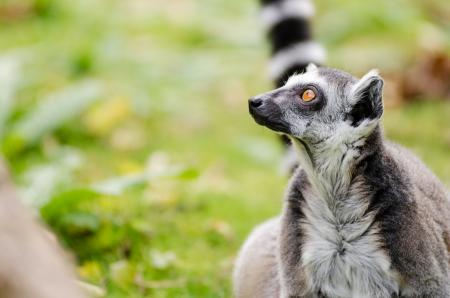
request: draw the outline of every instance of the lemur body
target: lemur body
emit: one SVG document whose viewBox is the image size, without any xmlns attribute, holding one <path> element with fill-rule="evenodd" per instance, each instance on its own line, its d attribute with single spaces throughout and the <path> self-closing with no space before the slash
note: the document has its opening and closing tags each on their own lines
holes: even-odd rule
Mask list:
<svg viewBox="0 0 450 298">
<path fill-rule="evenodd" d="M 405 149 L 384 139 L 379 122 L 383 112 L 382 97 L 382 80 L 375 71 L 359 79 L 339 70 L 312 66 L 307 69 L 308 62 L 323 63 L 324 53 L 320 46 L 311 40 L 308 20 L 313 10 L 310 0 L 262 0 L 264 21 L 269 31 L 273 52 L 270 68 L 272 77 L 278 89 L 251 99 L 249 109 L 256 122 L 290 138 L 296 153 L 296 160 L 300 165 L 293 174 L 286 195 L 283 211 L 280 217 L 268 221 L 255 229 L 244 244 L 237 260 L 234 275 L 234 288 L 236 297 L 326 297 L 330 298 L 365 297 L 450 297 L 450 196 L 436 177 L 412 154 Z M 304 101 L 302 97 L 305 92 L 314 94 L 312 101 Z"/>
<path fill-rule="evenodd" d="M 263 0 L 263 15 L 272 45 L 271 75 L 278 89 L 253 98 L 249 101 L 249 110 L 256 122 L 288 137 L 296 154 L 295 162 L 300 164 L 293 174 L 287 191 L 282 215 L 263 224 L 255 229 L 244 245 L 237 260 L 234 276 L 235 297 L 326 297 L 330 298 L 399 297 L 450 297 L 450 196 L 436 177 L 412 154 L 400 146 L 385 140 L 379 123 L 383 112 L 382 95 L 383 82 L 376 72 L 370 72 L 360 79 L 338 70 L 306 65 L 310 62 L 323 63 L 324 53 L 320 46 L 311 40 L 308 19 L 312 13 L 312 4 L 307 0 Z"/>
<path fill-rule="evenodd" d="M 284 209 L 280 218 L 273 220 L 257 229 L 243 247 L 237 263 L 234 280 L 236 297 L 450 297 L 450 196 L 435 176 L 413 155 L 401 147 L 384 140 L 379 122 L 382 115 L 382 79 L 374 72 L 370 72 L 359 80 L 342 71 L 312 66 L 304 73 L 291 77 L 283 87 L 251 99 L 249 103 L 250 112 L 257 123 L 289 136 L 297 152 L 301 167 L 294 174 L 287 192 Z M 303 93 L 312 91 L 315 96 L 310 102 L 302 100 Z"/>
</svg>

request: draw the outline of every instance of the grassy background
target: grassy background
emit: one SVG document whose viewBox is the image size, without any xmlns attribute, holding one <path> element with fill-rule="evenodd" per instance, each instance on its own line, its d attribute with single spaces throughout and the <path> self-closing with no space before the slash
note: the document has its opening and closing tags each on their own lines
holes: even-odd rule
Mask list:
<svg viewBox="0 0 450 298">
<path fill-rule="evenodd" d="M 5 0 L 0 3 L 0 133 L 2 150 L 8 161 L 23 200 L 37 211 L 75 256 L 81 278 L 105 290 L 106 297 L 229 297 L 232 265 L 239 246 L 254 225 L 279 212 L 286 178 L 278 171 L 283 149 L 272 133 L 256 125 L 247 114 L 246 98 L 273 87 L 265 75 L 268 50 L 257 17 L 257 1 L 221 0 L 206 1 L 192 0 L 69 1 L 65 0 Z M 384 72 L 400 72 L 431 44 L 440 43 L 448 52 L 450 40 L 449 11 L 445 0 L 419 1 L 397 1 L 319 0 L 315 34 L 329 52 L 328 64 L 360 74 L 375 66 Z M 450 185 L 450 101 L 430 100 L 388 109 L 385 114 L 384 124 L 389 137 L 413 149 L 446 183 Z"/>
</svg>

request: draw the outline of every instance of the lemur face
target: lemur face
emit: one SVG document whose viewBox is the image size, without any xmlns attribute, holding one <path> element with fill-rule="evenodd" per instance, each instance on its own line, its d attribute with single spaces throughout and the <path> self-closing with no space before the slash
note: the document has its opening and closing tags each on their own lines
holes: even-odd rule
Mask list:
<svg viewBox="0 0 450 298">
<path fill-rule="evenodd" d="M 343 142 L 347 142 L 346 138 L 354 139 L 370 132 L 376 125 L 383 112 L 382 99 L 382 91 L 383 81 L 375 71 L 371 71 L 359 80 L 347 73 L 342 71 L 310 65 L 305 73 L 292 76 L 282 88 L 249 99 L 249 111 L 257 123 L 277 132 L 288 135 L 308 144 L 316 144 L 327 140 L 339 134 Z"/>
</svg>

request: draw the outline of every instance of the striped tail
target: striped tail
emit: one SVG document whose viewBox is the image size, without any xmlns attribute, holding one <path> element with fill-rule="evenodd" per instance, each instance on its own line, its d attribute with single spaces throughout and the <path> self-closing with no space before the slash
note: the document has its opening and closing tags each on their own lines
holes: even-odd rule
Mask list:
<svg viewBox="0 0 450 298">
<path fill-rule="evenodd" d="M 272 55 L 269 67 L 269 73 L 271 78 L 277 87 L 281 87 L 292 74 L 304 72 L 308 63 L 314 63 L 320 65 L 324 63 L 325 57 L 325 51 L 323 47 L 313 40 L 312 36 L 310 20 L 314 13 L 314 8 L 312 0 L 260 0 L 262 5 L 261 19 L 267 30 L 272 49 Z"/>
</svg>

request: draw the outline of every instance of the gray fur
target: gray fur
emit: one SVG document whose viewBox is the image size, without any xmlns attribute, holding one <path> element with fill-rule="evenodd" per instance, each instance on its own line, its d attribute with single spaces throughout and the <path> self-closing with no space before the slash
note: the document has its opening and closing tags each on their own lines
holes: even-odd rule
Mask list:
<svg viewBox="0 0 450 298">
<path fill-rule="evenodd" d="M 294 173 L 287 191 L 284 209 L 279 220 L 273 220 L 263 225 L 254 232 L 244 246 L 238 259 L 234 277 L 236 297 L 450 297 L 450 196 L 436 177 L 411 153 L 400 146 L 384 140 L 379 123 L 383 111 L 382 100 L 382 81 L 376 72 L 370 72 L 359 80 L 344 72 L 328 68 L 310 67 L 306 73 L 294 76 L 281 88 L 251 99 L 250 112 L 258 123 L 290 137 L 297 152 L 301 167 Z M 307 88 L 317 90 L 318 97 L 311 103 L 302 103 L 299 94 Z"/>
</svg>

